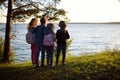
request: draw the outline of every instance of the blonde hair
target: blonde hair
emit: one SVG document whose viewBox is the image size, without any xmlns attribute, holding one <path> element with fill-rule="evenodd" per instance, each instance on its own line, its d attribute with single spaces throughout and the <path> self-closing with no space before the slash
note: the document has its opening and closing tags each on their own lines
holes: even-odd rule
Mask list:
<svg viewBox="0 0 120 80">
<path fill-rule="evenodd" d="M 36 18 L 32 18 L 30 22 L 29 21 L 27 29 L 30 30 L 32 26 L 33 25 L 35 20 L 38 20 Z"/>
</svg>

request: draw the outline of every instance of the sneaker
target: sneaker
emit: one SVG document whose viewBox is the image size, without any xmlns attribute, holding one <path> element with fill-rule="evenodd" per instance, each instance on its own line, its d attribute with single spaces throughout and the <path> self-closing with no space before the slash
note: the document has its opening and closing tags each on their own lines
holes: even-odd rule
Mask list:
<svg viewBox="0 0 120 80">
<path fill-rule="evenodd" d="M 65 64 L 66 63 L 62 63 L 63 67 Z"/>
<path fill-rule="evenodd" d="M 35 68 L 38 68 L 39 66 L 40 65 L 33 64 L 34 69 Z"/>
<path fill-rule="evenodd" d="M 53 65 L 49 65 L 49 67 L 53 67 Z"/>
<path fill-rule="evenodd" d="M 36 67 L 36 64 L 33 64 L 33 67 Z"/>
<path fill-rule="evenodd" d="M 41 68 L 45 67 L 43 66 L 45 65 L 41 65 Z"/>
<path fill-rule="evenodd" d="M 58 66 L 58 63 L 56 63 L 56 66 Z"/>
</svg>

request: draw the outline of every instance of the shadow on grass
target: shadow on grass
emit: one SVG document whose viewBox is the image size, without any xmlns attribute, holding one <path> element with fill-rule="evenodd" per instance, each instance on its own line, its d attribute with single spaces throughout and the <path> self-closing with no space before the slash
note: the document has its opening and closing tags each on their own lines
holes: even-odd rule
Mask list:
<svg viewBox="0 0 120 80">
<path fill-rule="evenodd" d="M 0 80 L 120 80 L 120 53 L 116 52 L 112 53 L 111 52 L 107 53 L 104 52 L 104 55 L 103 53 L 101 54 L 90 55 L 78 57 L 67 57 L 66 61 L 66 65 L 64 66 L 61 65 L 55 66 L 51 68 L 50 67 L 40 68 L 40 67 L 36 69 L 32 67 L 30 63 L 16 64 L 0 64 Z"/>
<path fill-rule="evenodd" d="M 56 67 L 55 66 L 50 68 L 51 67 L 40 68 L 42 67 L 37 68 L 33 68 L 31 65 L 25 66 L 19 65 L 15 66 L 11 66 L 7 65 L 9 66 L 1 66 L 0 69 L 0 80 L 52 80 L 50 79 L 55 80 L 64 80 L 66 77 L 66 70 L 65 72 L 66 68 L 67 67 L 63 66 L 60 65 Z"/>
<path fill-rule="evenodd" d="M 68 63 L 64 66 L 60 65 L 55 67 L 49 68 L 50 67 L 40 68 L 41 67 L 34 69 L 36 68 L 31 67 L 30 65 L 26 66 L 22 66 L 22 65 L 16 67 L 14 66 L 15 67 L 10 66 L 4 67 L 5 66 L 1 67 L 0 68 L 0 80 L 119 80 L 120 78 L 120 69 L 113 66 L 109 67 L 105 65 L 95 64 L 95 65 L 91 63 L 93 62 L 84 63 L 78 62 L 80 63 L 69 62 L 71 63 Z M 97 65 L 97 67 L 95 66 Z"/>
</svg>

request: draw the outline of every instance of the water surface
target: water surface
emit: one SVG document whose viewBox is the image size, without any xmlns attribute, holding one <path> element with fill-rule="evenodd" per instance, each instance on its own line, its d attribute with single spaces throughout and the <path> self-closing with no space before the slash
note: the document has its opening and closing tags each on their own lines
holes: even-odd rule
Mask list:
<svg viewBox="0 0 120 80">
<path fill-rule="evenodd" d="M 67 29 L 69 32 L 70 36 L 72 40 L 72 43 L 70 47 L 69 48 L 69 53 L 72 55 L 79 55 L 87 53 L 89 53 L 91 54 L 95 52 L 100 52 L 108 48 L 111 49 L 117 48 L 120 49 L 120 24 L 69 24 L 67 25 Z M 30 52 L 30 45 L 26 43 L 25 39 L 25 35 L 27 32 L 26 28 L 26 24 L 15 24 L 17 25 L 12 25 L 12 30 L 16 32 L 13 32 L 16 36 L 14 40 L 12 38 L 11 42 L 14 49 L 15 54 L 15 58 L 17 62 L 18 61 L 30 60 L 31 53 Z M 6 27 L 5 26 L 5 24 L 0 24 L 0 28 Z M 59 28 L 57 24 L 55 24 L 55 31 Z M 0 32 L 0 36 L 4 37 L 4 33 L 2 32 Z"/>
</svg>

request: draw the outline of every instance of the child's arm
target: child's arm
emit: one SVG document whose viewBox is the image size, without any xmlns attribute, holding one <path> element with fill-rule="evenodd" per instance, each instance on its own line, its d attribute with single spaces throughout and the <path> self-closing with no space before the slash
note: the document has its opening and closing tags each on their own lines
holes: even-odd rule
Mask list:
<svg viewBox="0 0 120 80">
<path fill-rule="evenodd" d="M 58 39 L 58 32 L 57 30 L 55 39 Z"/>
<path fill-rule="evenodd" d="M 32 33 L 36 33 L 37 27 L 33 28 L 31 30 Z"/>
<path fill-rule="evenodd" d="M 65 38 L 68 39 L 70 38 L 70 36 L 67 30 L 66 29 L 66 34 Z"/>
<path fill-rule="evenodd" d="M 54 43 L 56 41 L 56 37 L 55 33 L 53 33 L 53 37 Z"/>
</svg>

